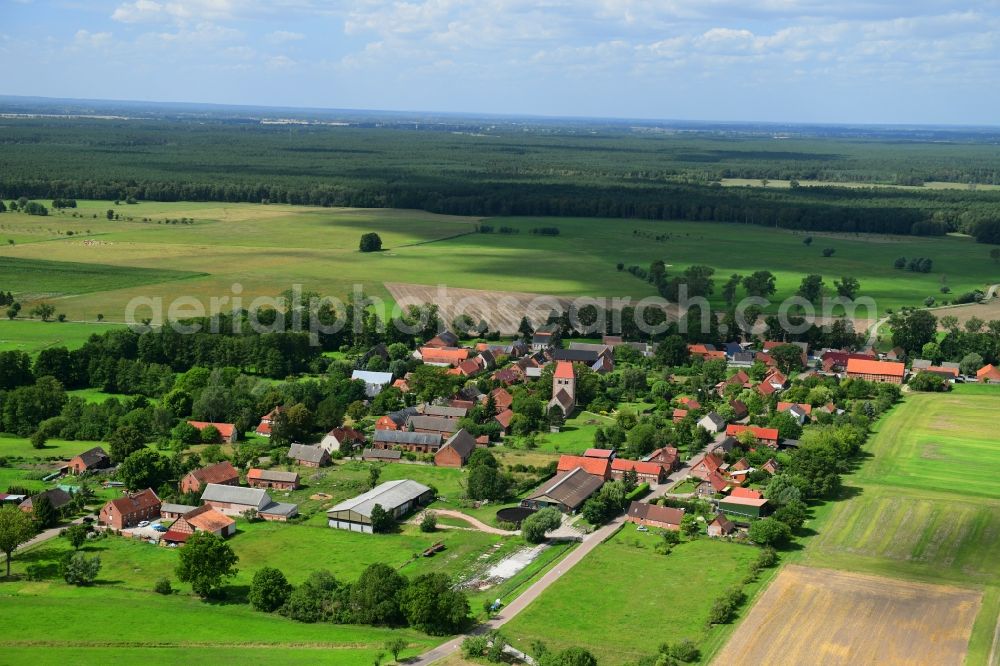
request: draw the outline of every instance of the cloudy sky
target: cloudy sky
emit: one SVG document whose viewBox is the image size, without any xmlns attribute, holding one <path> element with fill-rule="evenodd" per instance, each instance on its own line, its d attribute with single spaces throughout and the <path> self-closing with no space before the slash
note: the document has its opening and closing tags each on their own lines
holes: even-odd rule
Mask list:
<svg viewBox="0 0 1000 666">
<path fill-rule="evenodd" d="M 1000 0 L 408 0 L 0 0 L 0 94 L 347 108 L 710 120 L 978 124 L 1000 124 Z"/>
</svg>

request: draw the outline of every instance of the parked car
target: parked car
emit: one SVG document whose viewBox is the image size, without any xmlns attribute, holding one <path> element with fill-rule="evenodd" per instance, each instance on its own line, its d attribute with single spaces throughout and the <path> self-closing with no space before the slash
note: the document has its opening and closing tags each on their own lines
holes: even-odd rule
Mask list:
<svg viewBox="0 0 1000 666">
<path fill-rule="evenodd" d="M 158 532 L 167 532 L 168 528 L 165 526 L 161 524 L 157 524 L 153 526 L 153 529 Z"/>
<path fill-rule="evenodd" d="M 143 528 L 149 526 L 150 522 L 147 520 L 143 520 L 138 523 L 138 528 Z"/>
</svg>

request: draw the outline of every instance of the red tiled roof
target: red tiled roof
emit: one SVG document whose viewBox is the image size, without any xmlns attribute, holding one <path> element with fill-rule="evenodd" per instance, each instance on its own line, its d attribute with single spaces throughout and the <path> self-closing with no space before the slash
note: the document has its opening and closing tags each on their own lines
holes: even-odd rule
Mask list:
<svg viewBox="0 0 1000 666">
<path fill-rule="evenodd" d="M 596 448 L 589 448 L 583 453 L 584 457 L 605 459 L 609 459 L 614 455 L 614 450 L 610 449 Z"/>
<path fill-rule="evenodd" d="M 109 501 L 122 515 L 128 515 L 134 512 L 141 511 L 155 507 L 160 506 L 161 502 L 155 493 L 152 489 L 147 489 L 132 495 Z"/>
<path fill-rule="evenodd" d="M 780 432 L 775 428 L 765 428 L 754 426 L 749 426 L 737 424 L 729 424 L 726 431 L 727 436 L 737 436 L 742 432 L 749 429 L 757 439 L 768 440 L 777 440 Z"/>
<path fill-rule="evenodd" d="M 789 410 L 791 407 L 796 406 L 800 408 L 805 414 L 810 415 L 812 410 L 812 406 L 808 404 L 804 403 L 782 402 L 778 402 L 777 407 L 777 412 L 783 412 Z"/>
<path fill-rule="evenodd" d="M 752 499 L 759 499 L 763 497 L 761 493 L 755 490 L 741 487 L 736 487 L 730 492 L 730 497 L 736 497 Z"/>
<path fill-rule="evenodd" d="M 848 359 L 846 368 L 848 373 L 879 375 L 898 377 L 903 377 L 905 372 L 905 364 L 900 362 L 875 361 L 871 360 L 853 359 Z"/>
<path fill-rule="evenodd" d="M 168 530 L 165 534 L 164 532 L 162 539 L 168 542 L 179 542 L 184 543 L 192 535 L 188 533 L 172 530 Z"/>
<path fill-rule="evenodd" d="M 239 477 L 239 473 L 232 465 L 229 461 L 223 461 L 210 466 L 194 470 L 190 473 L 196 478 L 205 485 L 211 483 L 215 484 L 227 482 Z"/>
<path fill-rule="evenodd" d="M 690 409 L 695 410 L 702 408 L 700 404 L 696 399 L 689 397 L 685 396 L 678 399 L 678 402 L 683 405 Z"/>
<path fill-rule="evenodd" d="M 990 364 L 983 367 L 977 371 L 977 379 L 981 381 L 984 379 L 988 379 L 994 381 L 1000 381 L 1000 370 L 993 365 Z"/>
<path fill-rule="evenodd" d="M 441 363 L 456 364 L 468 358 L 470 350 L 461 348 L 445 348 L 423 347 L 420 349 L 421 359 L 426 363 Z"/>
<path fill-rule="evenodd" d="M 571 379 L 575 377 L 574 369 L 571 362 L 565 361 L 558 361 L 553 375 L 556 378 L 567 379 Z"/>
<path fill-rule="evenodd" d="M 235 430 L 235 424 L 210 422 L 192 421 L 188 421 L 189 424 L 199 430 L 202 430 L 210 425 L 215 427 L 223 438 L 231 438 Z"/>
<path fill-rule="evenodd" d="M 509 427 L 512 418 L 514 413 L 511 409 L 506 409 L 495 416 L 496 421 L 505 429 Z"/>
<path fill-rule="evenodd" d="M 262 421 L 257 427 L 255 432 L 260 435 L 271 435 L 271 425 Z"/>
<path fill-rule="evenodd" d="M 663 469 L 662 465 L 655 463 L 630 460 L 619 458 L 615 458 L 610 465 L 613 471 L 627 472 L 633 469 L 639 474 L 653 475 L 657 475 L 661 474 Z"/>
<path fill-rule="evenodd" d="M 570 471 L 577 467 L 581 467 L 588 473 L 596 476 L 607 477 L 609 471 L 610 465 L 609 461 L 605 459 L 589 458 L 580 456 L 562 455 L 559 460 L 557 470 L 561 472 Z"/>
<path fill-rule="evenodd" d="M 731 485 L 730 482 L 726 481 L 718 472 L 712 472 L 708 477 L 707 481 L 712 485 L 714 492 L 721 492 Z"/>
<path fill-rule="evenodd" d="M 673 420 L 677 421 L 683 419 L 689 414 L 688 410 L 679 408 L 675 408 L 672 413 Z"/>
<path fill-rule="evenodd" d="M 216 510 L 210 505 L 206 504 L 184 515 L 183 519 L 187 521 L 192 526 L 203 531 L 214 532 L 224 529 L 235 523 L 233 519 Z"/>
</svg>

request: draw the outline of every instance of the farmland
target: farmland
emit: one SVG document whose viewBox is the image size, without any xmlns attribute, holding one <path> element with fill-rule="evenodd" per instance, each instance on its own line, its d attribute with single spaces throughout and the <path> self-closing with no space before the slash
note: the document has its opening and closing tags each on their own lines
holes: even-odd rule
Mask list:
<svg viewBox="0 0 1000 666">
<path fill-rule="evenodd" d="M 845 479 L 844 500 L 817 506 L 804 551 L 787 555 L 793 562 L 818 569 L 788 566 L 752 611 L 719 659 L 746 649 L 748 636 L 757 636 L 751 647 L 762 661 L 771 661 L 768 645 L 801 645 L 829 641 L 828 662 L 838 663 L 836 631 L 848 636 L 881 636 L 888 651 L 900 650 L 897 661 L 906 661 L 907 643 L 925 631 L 906 631 L 907 642 L 892 634 L 893 622 L 879 622 L 879 633 L 852 629 L 851 613 L 828 613 L 829 608 L 850 608 L 864 616 L 881 611 L 896 615 L 905 626 L 934 627 L 941 630 L 940 639 L 953 653 L 952 663 L 958 663 L 968 644 L 968 664 L 985 664 L 993 645 L 1000 605 L 1000 566 L 993 555 L 1000 546 L 1000 482 L 989 472 L 1000 460 L 992 435 L 992 416 L 1000 406 L 1000 389 L 981 385 L 958 385 L 950 394 L 910 394 L 876 425 L 876 432 L 866 447 L 870 455 L 857 472 Z M 824 617 L 834 624 L 798 630 L 792 642 L 783 617 Z M 860 639 L 850 644 L 852 662 L 874 647 Z M 851 576 L 828 573 L 828 569 L 878 576 L 858 583 Z M 886 596 L 906 600 L 914 600 L 914 593 L 928 603 L 889 603 Z M 782 598 L 791 594 L 795 602 Z M 781 608 L 777 615 L 768 609 Z"/>
<path fill-rule="evenodd" d="M 69 322 L 41 322 L 36 320 L 20 319 L 12 321 L 4 317 L 0 322 L 0 351 L 23 351 L 33 355 L 45 348 L 57 346 L 64 346 L 71 349 L 82 346 L 92 334 L 101 334 L 112 329 L 115 325 L 92 322 L 83 323 Z"/>
<path fill-rule="evenodd" d="M 89 237 L 97 242 L 85 246 L 82 236 L 52 238 L 41 228 L 37 241 L 0 246 L 0 283 L 30 304 L 41 294 L 71 320 L 94 321 L 100 313 L 110 321 L 123 321 L 126 304 L 135 297 L 162 298 L 167 305 L 178 296 L 196 297 L 208 310 L 212 298 L 242 297 L 245 306 L 258 296 L 275 296 L 297 284 L 326 295 L 345 296 L 357 286 L 393 305 L 393 293 L 384 283 L 482 289 L 499 296 L 512 292 L 570 297 L 583 296 L 644 298 L 655 294 L 651 285 L 617 268 L 617 263 L 647 267 L 654 259 L 665 259 L 669 273 L 695 263 L 714 267 L 717 278 L 767 269 L 777 275 L 777 300 L 794 294 L 804 274 L 820 271 L 828 284 L 846 274 L 861 280 L 861 295 L 876 299 L 879 309 L 920 304 L 929 296 L 938 296 L 943 275 L 954 294 L 985 286 L 996 280 L 985 248 L 966 237 L 887 237 L 886 242 L 871 242 L 865 235 L 836 235 L 804 245 L 804 233 L 733 224 L 568 218 L 494 218 L 488 223 L 518 229 L 520 234 L 474 233 L 475 218 L 446 216 L 406 210 L 361 210 L 239 204 L 141 203 L 121 206 L 123 219 L 101 224 Z M 902 273 L 891 266 L 898 256 L 934 258 L 934 273 Z M 384 252 L 365 254 L 357 252 L 358 237 L 368 230 L 382 235 Z M 9 212 L 0 215 L 2 224 L 26 229 L 39 218 Z M 0 328 L 1 345 L 36 345 L 23 330 L 6 333 Z M 42 224 L 60 226 L 81 224 L 66 211 L 51 214 Z M 529 234 L 533 227 L 559 225 L 559 237 Z M 78 215 L 112 206 L 105 202 L 81 202 Z M 182 225 L 156 223 L 189 215 L 195 223 Z M 18 276 L 23 266 L 39 277 L 28 282 Z M 45 334 L 77 341 L 77 335 L 46 330 Z M 822 247 L 835 250 L 832 257 L 822 258 Z M 269 240 L 280 229 L 281 243 Z M 187 308 L 173 316 L 191 315 Z"/>
<path fill-rule="evenodd" d="M 706 619 L 715 597 L 741 581 L 757 552 L 755 548 L 704 539 L 684 543 L 667 555 L 658 554 L 653 548 L 659 537 L 653 533 L 637 533 L 633 525 L 626 525 L 617 535 L 596 549 L 504 627 L 504 632 L 517 648 L 528 649 L 534 639 L 542 641 L 551 649 L 580 646 L 592 651 L 601 664 L 615 665 L 632 662 L 655 653 L 663 641 L 674 642 L 689 638 L 697 642 L 703 651 L 710 651 L 727 632 L 725 625 L 705 630 Z M 746 589 L 751 595 L 761 583 L 754 583 Z"/>
<path fill-rule="evenodd" d="M 979 593 L 965 589 L 899 581 L 884 578 L 788 565 L 760 598 L 717 658 L 717 663 L 801 664 L 806 663 L 827 665 L 853 663 L 910 664 L 921 663 L 960 664 L 965 656 L 972 626 L 981 602 Z"/>
</svg>

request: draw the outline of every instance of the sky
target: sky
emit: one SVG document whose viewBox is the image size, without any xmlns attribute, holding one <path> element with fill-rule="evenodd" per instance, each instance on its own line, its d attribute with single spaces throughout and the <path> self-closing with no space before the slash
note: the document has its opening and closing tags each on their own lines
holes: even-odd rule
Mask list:
<svg viewBox="0 0 1000 666">
<path fill-rule="evenodd" d="M 1000 101 L 1000 0 L 575 0 L 41 0 L 0 0 L 0 94 L 58 97 L 389 110 L 662 119 L 848 123 L 997 124 Z"/>
</svg>

